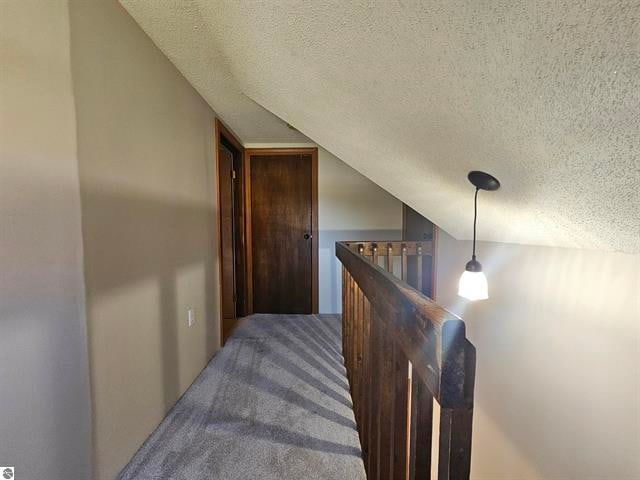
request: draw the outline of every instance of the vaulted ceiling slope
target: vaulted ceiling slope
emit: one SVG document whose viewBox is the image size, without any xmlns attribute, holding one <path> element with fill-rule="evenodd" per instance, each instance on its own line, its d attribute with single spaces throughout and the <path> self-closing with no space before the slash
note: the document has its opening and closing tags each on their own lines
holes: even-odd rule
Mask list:
<svg viewBox="0 0 640 480">
<path fill-rule="evenodd" d="M 640 5 L 637 1 L 585 0 L 520 0 L 505 2 L 383 0 L 374 2 L 348 1 L 120 0 L 133 17 L 245 142 L 298 141 L 303 137 L 283 126 L 284 120 L 458 238 L 471 238 L 473 188 L 465 179 L 469 169 L 487 170 L 502 180 L 502 189 L 494 193 L 480 193 L 480 240 L 602 249 L 638 253 L 640 249 Z"/>
</svg>

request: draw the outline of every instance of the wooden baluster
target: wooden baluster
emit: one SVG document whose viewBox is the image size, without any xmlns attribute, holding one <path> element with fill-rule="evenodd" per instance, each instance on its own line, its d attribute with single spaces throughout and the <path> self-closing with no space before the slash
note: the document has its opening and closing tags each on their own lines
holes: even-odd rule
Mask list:
<svg viewBox="0 0 640 480">
<path fill-rule="evenodd" d="M 351 366 L 350 381 L 352 397 L 354 404 L 354 410 L 357 408 L 355 396 L 355 391 L 356 387 L 355 382 L 356 358 L 356 338 L 357 331 L 356 327 L 357 319 L 357 303 L 359 287 L 355 281 L 352 282 L 352 303 L 351 307 L 352 313 L 351 330 L 350 353 L 350 364 Z"/>
<path fill-rule="evenodd" d="M 416 266 L 416 290 L 422 292 L 423 278 L 423 264 L 422 245 L 418 243 L 417 247 Z"/>
<path fill-rule="evenodd" d="M 359 297 L 360 293 L 359 286 L 356 284 L 354 291 L 354 308 L 353 331 L 353 341 L 352 362 L 353 368 L 351 381 L 352 399 L 354 407 L 354 414 L 356 421 L 358 421 L 358 411 L 359 407 L 357 373 L 358 375 L 358 339 L 359 331 L 358 333 L 359 313 Z"/>
<path fill-rule="evenodd" d="M 407 248 L 406 244 L 402 244 L 401 251 L 402 258 L 401 269 L 401 279 L 406 282 L 407 280 Z"/>
<path fill-rule="evenodd" d="M 363 296 L 363 356 L 361 380 L 362 387 L 360 403 L 362 411 L 359 426 L 360 435 L 363 452 L 363 458 L 365 466 L 367 465 L 367 460 L 369 449 L 369 423 L 370 411 L 371 383 L 370 379 L 371 375 L 370 368 L 371 353 L 370 346 L 370 325 L 371 321 L 370 316 L 370 304 L 367 298 Z"/>
<path fill-rule="evenodd" d="M 360 372 L 358 381 L 360 386 L 359 394 L 360 410 L 360 414 L 358 426 L 358 430 L 360 433 L 360 438 L 362 438 L 362 426 L 364 422 L 365 402 L 366 380 L 364 366 L 365 335 L 366 326 L 365 311 L 364 310 L 366 298 L 363 291 L 362 293 L 360 303 Z"/>
<path fill-rule="evenodd" d="M 375 265 L 378 265 L 378 248 L 377 244 L 374 243 L 372 246 L 372 250 L 373 254 L 372 256 L 372 260 Z"/>
<path fill-rule="evenodd" d="M 386 266 L 386 270 L 389 272 L 393 273 L 393 247 L 391 243 L 390 242 L 387 246 Z"/>
<path fill-rule="evenodd" d="M 348 343 L 348 372 L 350 387 L 352 383 L 353 363 L 352 359 L 353 355 L 353 334 L 354 328 L 353 329 L 354 320 L 354 307 L 355 303 L 354 299 L 355 285 L 355 280 L 351 276 L 349 287 L 349 320 Z"/>
<path fill-rule="evenodd" d="M 411 405 L 409 455 L 409 480 L 429 480 L 431 476 L 432 429 L 433 409 L 433 397 L 417 374 L 412 371 L 411 386 Z"/>
<path fill-rule="evenodd" d="M 346 327 L 345 329 L 346 323 L 346 314 L 345 316 L 346 308 L 346 269 L 343 265 L 342 268 L 342 320 L 341 324 L 342 328 L 342 334 L 341 338 L 342 346 L 342 354 L 344 358 L 345 345 Z"/>
<path fill-rule="evenodd" d="M 410 406 L 409 387 L 409 361 L 397 343 L 394 352 L 394 378 L 395 384 L 394 407 L 393 462 L 393 480 L 406 480 L 408 473 L 408 450 L 409 428 L 409 410 Z"/>
<path fill-rule="evenodd" d="M 363 387 L 362 380 L 363 344 L 364 334 L 364 293 L 358 288 L 357 307 L 357 317 L 356 356 L 356 362 L 355 383 L 356 387 L 355 398 L 357 405 L 356 417 L 358 426 L 362 425 L 362 391 Z"/>
<path fill-rule="evenodd" d="M 360 385 L 359 379 L 361 359 L 362 313 L 362 292 L 357 284 L 354 294 L 354 326 L 353 359 L 352 392 L 352 397 L 354 405 L 354 412 L 357 423 L 359 421 L 360 405 L 359 399 Z M 358 250 L 359 254 L 364 256 L 365 252 L 365 246 L 359 243 Z"/>
<path fill-rule="evenodd" d="M 343 313 L 343 358 L 348 378 L 349 372 L 348 356 L 349 350 L 349 340 L 350 318 L 350 297 L 351 275 L 347 270 L 345 276 L 345 282 L 343 286 L 344 291 L 343 310 L 342 315 Z"/>
<path fill-rule="evenodd" d="M 365 329 L 364 306 L 365 297 L 362 291 L 359 300 L 359 340 L 358 347 L 359 351 L 358 362 L 358 379 L 359 411 L 358 427 L 360 432 L 362 431 L 361 426 L 363 421 L 364 403 L 364 387 L 365 389 L 364 380 L 364 345 Z"/>
<path fill-rule="evenodd" d="M 370 377 L 371 387 L 370 410 L 371 412 L 369 426 L 369 446 L 367 475 L 369 480 L 378 480 L 379 476 L 380 453 L 380 435 L 381 413 L 380 405 L 381 375 L 380 376 L 382 361 L 381 353 L 382 349 L 382 319 L 372 307 L 371 312 L 371 325 L 370 346 L 372 354 L 371 359 Z"/>
<path fill-rule="evenodd" d="M 379 353 L 381 359 L 380 378 L 381 376 L 380 397 L 380 444 L 379 451 L 380 455 L 379 480 L 387 480 L 393 478 L 394 410 L 394 404 L 395 388 L 394 375 L 395 371 L 394 364 L 394 349 L 396 346 L 393 333 L 388 319 L 382 319 L 382 347 Z"/>
<path fill-rule="evenodd" d="M 351 334 L 352 310 L 352 285 L 353 279 L 350 273 L 347 277 L 347 287 L 346 291 L 347 299 L 346 311 L 344 312 L 347 317 L 346 332 L 345 351 L 344 353 L 345 363 L 347 370 L 347 375 L 350 376 L 350 368 Z"/>
<path fill-rule="evenodd" d="M 346 313 L 348 318 L 347 327 L 347 340 L 345 356 L 345 360 L 347 360 L 347 355 L 350 350 L 350 329 L 352 317 L 351 307 L 352 305 L 352 286 L 353 278 L 349 272 L 347 278 L 346 295 L 347 293 L 347 309 Z"/>
</svg>

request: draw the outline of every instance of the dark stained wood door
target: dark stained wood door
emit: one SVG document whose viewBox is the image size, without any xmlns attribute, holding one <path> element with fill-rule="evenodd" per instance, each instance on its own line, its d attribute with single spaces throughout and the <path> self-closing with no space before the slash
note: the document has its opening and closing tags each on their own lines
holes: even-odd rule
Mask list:
<svg viewBox="0 0 640 480">
<path fill-rule="evenodd" d="M 253 313 L 292 313 L 307 314 L 312 313 L 313 261 L 313 217 L 312 154 L 274 154 L 270 155 L 255 155 L 250 157 L 251 203 L 253 296 Z"/>
<path fill-rule="evenodd" d="M 433 241 L 434 251 L 437 237 L 436 232 L 437 227 L 428 219 L 407 205 L 403 203 L 403 240 L 412 241 Z M 435 256 L 425 256 L 422 261 L 422 293 L 432 298 L 435 294 L 434 271 L 435 265 L 433 259 Z M 417 262 L 414 261 L 407 264 L 407 283 L 415 287 L 417 283 Z"/>
<path fill-rule="evenodd" d="M 234 204 L 233 153 L 222 144 L 219 147 L 219 171 L 220 227 L 221 256 L 222 292 L 222 327 L 223 337 L 227 336 L 234 327 L 236 319 L 236 286 L 235 269 L 236 257 L 234 223 Z"/>
<path fill-rule="evenodd" d="M 220 332 L 222 340 L 226 340 L 236 326 L 238 317 L 244 316 L 250 313 L 250 291 L 248 278 L 247 243 L 245 164 L 245 150 L 232 132 L 216 118 L 215 124 L 217 144 L 217 183 L 219 214 L 218 218 L 219 236 L 220 307 L 221 325 Z"/>
</svg>

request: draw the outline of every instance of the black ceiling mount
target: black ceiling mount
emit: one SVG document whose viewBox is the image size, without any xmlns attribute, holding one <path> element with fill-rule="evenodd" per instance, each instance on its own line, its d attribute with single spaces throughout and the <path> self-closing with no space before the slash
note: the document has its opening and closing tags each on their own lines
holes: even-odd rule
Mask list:
<svg viewBox="0 0 640 480">
<path fill-rule="evenodd" d="M 499 190 L 500 186 L 500 182 L 493 176 L 485 172 L 479 171 L 469 171 L 468 178 L 471 183 L 479 189 L 491 191 Z"/>
</svg>

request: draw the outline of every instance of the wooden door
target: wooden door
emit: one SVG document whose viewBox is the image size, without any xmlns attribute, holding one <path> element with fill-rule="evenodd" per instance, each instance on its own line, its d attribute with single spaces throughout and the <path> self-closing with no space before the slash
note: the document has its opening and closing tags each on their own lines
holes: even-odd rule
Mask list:
<svg viewBox="0 0 640 480">
<path fill-rule="evenodd" d="M 277 153 L 261 152 L 255 155 L 248 151 L 250 161 L 252 282 L 253 286 L 253 313 L 309 314 L 315 312 L 317 300 L 317 267 L 313 264 L 317 256 L 317 239 L 315 235 L 315 198 L 317 198 L 315 171 L 317 167 L 314 153 Z"/>
<path fill-rule="evenodd" d="M 219 149 L 219 193 L 220 225 L 222 292 L 222 328 L 223 338 L 227 337 L 235 325 L 236 315 L 236 282 L 235 273 L 236 257 L 234 223 L 234 210 L 235 204 L 234 200 L 233 153 L 221 143 Z"/>
<path fill-rule="evenodd" d="M 230 335 L 237 323 L 237 318 L 250 313 L 249 296 L 248 268 L 246 242 L 247 240 L 246 223 L 245 155 L 245 151 L 236 136 L 216 118 L 215 125 L 217 144 L 217 184 L 219 213 L 218 217 L 219 239 L 220 305 L 220 334 L 223 341 Z"/>
<path fill-rule="evenodd" d="M 433 239 L 434 233 L 434 224 L 419 213 L 407 205 L 403 203 L 403 240 L 412 241 L 428 241 Z"/>
<path fill-rule="evenodd" d="M 407 205 L 403 203 L 403 240 L 412 241 L 432 241 L 435 249 L 437 234 L 437 227 L 429 220 Z M 422 293 L 432 298 L 435 296 L 435 279 L 434 275 L 435 267 L 434 256 L 425 256 L 422 261 Z M 407 266 L 407 283 L 415 287 L 417 280 L 416 262 L 410 262 Z"/>
</svg>

